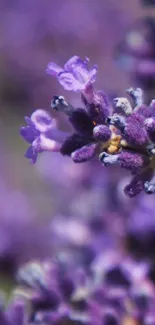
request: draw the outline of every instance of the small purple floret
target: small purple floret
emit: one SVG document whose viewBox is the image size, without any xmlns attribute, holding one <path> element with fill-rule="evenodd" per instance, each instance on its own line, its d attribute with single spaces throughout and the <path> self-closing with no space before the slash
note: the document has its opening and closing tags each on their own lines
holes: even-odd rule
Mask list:
<svg viewBox="0 0 155 325">
<path fill-rule="evenodd" d="M 55 120 L 51 118 L 49 114 L 45 111 L 41 109 L 37 109 L 31 116 L 31 118 L 27 117 L 25 119 L 27 126 L 23 127 L 21 127 L 20 132 L 20 134 L 25 140 L 26 141 L 32 145 L 27 149 L 25 156 L 26 158 L 30 159 L 32 164 L 36 162 L 38 154 L 44 151 L 59 151 L 60 147 L 59 143 L 56 140 L 61 137 L 56 137 L 56 128 L 56 124 Z"/>
<path fill-rule="evenodd" d="M 83 61 L 77 56 L 73 56 L 72 58 L 68 60 L 64 66 L 64 68 L 58 67 L 55 63 L 51 62 L 48 64 L 46 72 L 54 76 L 56 76 L 59 82 L 64 88 L 64 89 L 77 92 L 82 91 L 83 91 L 91 84 L 95 82 L 96 78 L 97 71 L 97 67 L 96 65 L 90 70 L 88 70 L 87 66 L 89 59 L 87 58 Z"/>
</svg>

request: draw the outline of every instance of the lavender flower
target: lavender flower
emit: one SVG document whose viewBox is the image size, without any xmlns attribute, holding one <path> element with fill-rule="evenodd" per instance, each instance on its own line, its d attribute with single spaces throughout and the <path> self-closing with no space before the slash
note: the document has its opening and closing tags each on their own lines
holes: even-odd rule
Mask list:
<svg viewBox="0 0 155 325">
<path fill-rule="evenodd" d="M 75 108 L 70 104 L 61 96 L 54 96 L 51 105 L 54 110 L 65 113 L 68 117 L 69 121 L 74 129 L 74 133 L 66 137 L 55 129 L 55 122 L 53 127 L 52 119 L 41 110 L 37 111 L 31 115 L 31 119 L 27 128 L 21 129 L 21 132 L 26 140 L 32 144 L 25 156 L 32 158 L 33 162 L 36 162 L 37 153 L 46 150 L 54 151 L 60 149 L 61 154 L 71 156 L 74 162 L 79 163 L 87 161 L 93 158 L 97 155 L 102 164 L 106 166 L 117 164 L 122 168 L 129 170 L 133 176 L 130 184 L 125 187 L 124 191 L 130 197 L 137 195 L 143 190 L 147 193 L 150 194 L 155 192 L 155 188 L 154 184 L 150 183 L 153 175 L 154 165 L 155 145 L 154 140 L 155 108 L 154 99 L 151 103 L 149 107 L 143 104 L 143 91 L 139 88 L 135 89 L 131 88 L 126 91 L 133 101 L 133 105 L 131 105 L 127 98 L 115 98 L 113 103 L 116 109 L 112 111 L 106 95 L 100 91 L 96 91 L 91 84 L 91 87 L 81 88 L 82 94 L 82 100 L 85 106 L 84 108 Z M 78 57 L 72 57 L 65 66 L 65 69 L 70 68 L 70 73 L 74 74 L 79 81 L 82 82 L 81 75 L 85 65 Z M 52 64 L 52 74 L 58 76 L 64 73 L 63 83 L 64 89 L 68 80 L 65 72 L 60 72 L 60 68 Z M 61 145 L 57 143 L 58 139 L 58 134 L 61 139 Z M 75 77 L 71 84 L 76 85 Z M 72 90 L 77 91 L 74 86 Z M 56 138 L 53 137 L 56 132 Z"/>
<path fill-rule="evenodd" d="M 31 162 L 34 163 L 36 162 L 38 154 L 44 151 L 58 151 L 60 150 L 60 146 L 59 141 L 61 141 L 62 133 L 64 138 L 64 133 L 58 132 L 56 128 L 56 121 L 50 117 L 50 115 L 46 112 L 44 110 L 38 109 L 31 116 L 31 118 L 25 116 L 25 120 L 27 124 L 27 126 L 21 128 L 20 133 L 27 142 L 31 144 L 31 145 L 28 149 L 25 155 L 27 159 L 31 159 Z"/>
</svg>

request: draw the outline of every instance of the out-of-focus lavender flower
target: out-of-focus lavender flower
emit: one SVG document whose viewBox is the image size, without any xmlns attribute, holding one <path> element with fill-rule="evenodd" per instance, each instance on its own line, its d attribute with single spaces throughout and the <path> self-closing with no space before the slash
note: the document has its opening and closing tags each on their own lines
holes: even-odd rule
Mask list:
<svg viewBox="0 0 155 325">
<path fill-rule="evenodd" d="M 127 92 L 133 101 L 134 108 L 126 98 L 115 98 L 113 102 L 116 109 L 112 111 L 107 97 L 103 92 L 95 90 L 92 85 L 81 94 L 85 108 L 75 108 L 70 104 L 61 96 L 54 96 L 51 107 L 57 111 L 63 112 L 67 115 L 70 122 L 74 129 L 74 133 L 63 139 L 60 148 L 61 154 L 71 156 L 74 162 L 79 163 L 87 161 L 93 158 L 97 155 L 104 166 L 109 166 L 117 164 L 122 168 L 129 170 L 133 176 L 130 184 L 126 186 L 124 190 L 126 195 L 132 197 L 138 194 L 144 189 L 147 194 L 155 193 L 155 185 L 150 182 L 153 176 L 154 168 L 155 142 L 155 137 L 154 133 L 155 127 L 155 102 L 153 99 L 149 107 L 143 104 L 143 93 L 141 89 L 128 88 Z M 36 146 L 34 156 L 33 143 L 28 156 L 35 162 L 37 157 L 36 152 L 40 152 L 44 150 L 51 150 L 51 146 L 47 143 L 46 147 L 39 141 L 40 147 Z M 27 128 L 21 128 L 21 132 L 26 131 L 25 139 L 29 142 L 29 132 L 27 133 Z M 69 61 L 75 64 L 74 69 L 78 63 L 73 56 Z M 52 135 L 52 145 L 53 143 L 53 132 L 45 137 L 50 140 Z M 34 140 L 34 134 L 32 140 Z M 33 113 L 34 115 L 38 113 Z"/>
<path fill-rule="evenodd" d="M 93 259 L 96 254 L 102 252 L 102 253 L 107 251 L 107 249 L 119 247 L 120 242 L 123 241 L 124 235 L 123 228 L 120 224 L 120 219 L 118 215 L 111 212 L 106 211 L 105 215 L 93 215 L 89 212 L 89 218 L 87 215 L 81 216 L 76 215 L 76 209 L 73 216 L 56 216 L 52 219 L 51 224 L 51 230 L 52 242 L 55 242 L 55 250 L 58 256 L 64 260 L 69 260 L 71 265 L 80 265 L 85 267 L 89 267 Z M 66 230 L 64 232 L 64 226 Z"/>
<path fill-rule="evenodd" d="M 154 94 L 155 84 L 155 25 L 155 21 L 153 17 L 145 17 L 138 20 L 130 29 L 126 34 L 123 41 L 119 46 L 118 53 L 118 62 L 120 66 L 129 73 L 134 83 L 145 90 L 145 95 L 148 102 Z"/>
<path fill-rule="evenodd" d="M 136 321 L 143 321 L 152 313 L 153 319 L 155 319 L 153 311 L 153 307 L 155 299 L 155 292 L 153 284 L 148 278 L 148 274 L 150 267 L 147 263 L 137 263 L 128 256 L 123 256 L 119 251 L 118 255 L 110 250 L 106 255 L 96 256 L 92 264 L 87 271 L 80 268 L 68 266 L 62 261 L 51 262 L 47 261 L 40 266 L 37 262 L 29 264 L 19 270 L 18 275 L 18 281 L 22 284 L 20 288 L 16 290 L 15 295 L 18 299 L 25 298 L 31 307 L 29 318 L 32 323 L 39 322 L 46 324 L 58 324 L 62 324 L 66 321 L 73 325 L 78 323 L 83 324 L 102 324 L 103 322 L 107 324 L 117 324 L 124 323 L 125 320 Z"/>
</svg>

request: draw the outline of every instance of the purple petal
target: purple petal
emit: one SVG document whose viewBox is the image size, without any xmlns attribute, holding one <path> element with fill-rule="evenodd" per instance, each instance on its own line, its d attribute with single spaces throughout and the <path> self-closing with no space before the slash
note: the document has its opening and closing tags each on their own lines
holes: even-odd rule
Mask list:
<svg viewBox="0 0 155 325">
<path fill-rule="evenodd" d="M 40 152 L 43 151 L 49 151 L 56 152 L 60 151 L 60 149 L 61 145 L 57 142 L 48 138 L 42 134 L 37 140 L 39 141 L 36 141 L 36 150 Z M 35 147 L 35 144 L 32 145 Z"/>
<path fill-rule="evenodd" d="M 32 119 L 30 118 L 26 116 L 25 115 L 25 119 L 24 117 L 26 123 L 27 123 L 28 126 L 34 127 L 34 123 L 30 120 Z"/>
<path fill-rule="evenodd" d="M 82 61 L 79 57 L 75 56 L 74 55 L 65 65 L 65 70 L 72 73 L 77 80 L 83 84 L 86 84 L 94 82 L 96 78 L 97 68 L 97 66 L 95 66 L 89 71 L 87 67 L 87 65 L 88 59 L 87 59 L 84 61 Z"/>
<path fill-rule="evenodd" d="M 75 69 L 77 64 L 78 64 L 80 61 L 82 65 L 86 67 L 87 63 L 89 60 L 87 57 L 85 61 L 82 61 L 79 57 L 75 55 L 76 56 L 71 57 L 66 63 L 64 66 L 64 70 L 66 70 L 71 71 Z"/>
<path fill-rule="evenodd" d="M 89 71 L 89 81 L 90 83 L 94 83 L 96 81 L 97 69 L 98 69 L 97 65 L 93 65 L 95 66 Z"/>
<path fill-rule="evenodd" d="M 25 127 L 21 127 L 20 130 L 20 134 L 28 143 L 32 143 L 35 139 L 38 135 L 39 137 L 40 132 L 34 128 L 30 127 L 31 126 L 27 126 Z"/>
<path fill-rule="evenodd" d="M 53 62 L 49 62 L 47 66 L 46 72 L 51 75 L 56 76 L 61 72 L 64 70 L 59 66 Z"/>
<path fill-rule="evenodd" d="M 63 87 L 64 89 L 77 92 L 80 91 L 84 90 L 85 88 L 85 84 L 81 83 L 79 80 L 75 79 L 75 78 L 71 72 L 62 72 L 58 75 L 58 79 L 60 83 Z"/>
<path fill-rule="evenodd" d="M 32 146 L 30 146 L 27 150 L 25 154 L 25 157 L 29 159 L 30 159 L 32 164 L 36 163 L 37 159 L 37 157 L 38 153 L 36 152 Z"/>
<path fill-rule="evenodd" d="M 37 109 L 31 116 L 31 120 L 34 124 L 36 129 L 40 131 L 42 134 L 42 132 L 46 132 L 56 126 L 55 120 L 51 118 L 51 116 L 45 111 L 41 109 Z"/>
</svg>

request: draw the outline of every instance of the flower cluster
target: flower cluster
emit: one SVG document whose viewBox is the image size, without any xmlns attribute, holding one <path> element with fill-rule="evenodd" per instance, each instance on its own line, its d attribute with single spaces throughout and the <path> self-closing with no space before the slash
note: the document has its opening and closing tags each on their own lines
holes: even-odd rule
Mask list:
<svg viewBox="0 0 155 325">
<path fill-rule="evenodd" d="M 115 164 L 130 171 L 133 177 L 130 183 L 124 189 L 125 193 L 130 197 L 137 195 L 144 189 L 147 194 L 155 193 L 155 185 L 150 182 L 153 176 L 155 164 L 155 100 L 152 100 L 150 106 L 143 105 L 143 91 L 139 88 L 131 88 L 126 91 L 134 104 L 132 106 L 127 98 L 115 98 L 112 104 L 110 104 L 106 95 L 101 91 L 96 91 L 93 86 L 96 77 L 97 67 L 95 66 L 89 71 L 87 67 L 88 59 L 83 61 L 78 57 L 74 55 L 62 68 L 53 63 L 48 64 L 47 72 L 55 76 L 65 89 L 81 93 L 81 97 L 84 107 L 80 108 L 75 108 L 65 100 L 64 96 L 54 96 L 51 105 L 52 109 L 66 114 L 74 130 L 71 135 L 57 129 L 55 120 L 51 117 L 49 113 L 41 109 L 35 111 L 30 118 L 26 117 L 27 126 L 21 128 L 21 134 L 30 145 L 26 153 L 26 157 L 31 159 L 32 163 L 36 162 L 38 154 L 44 151 L 59 151 L 63 155 L 67 155 L 71 157 L 75 163 L 85 162 L 97 156 L 104 166 L 109 166 Z"/>
<path fill-rule="evenodd" d="M 154 310 L 155 294 L 153 281 L 149 274 L 150 266 L 144 263 L 137 263 L 128 256 L 118 255 L 112 251 L 108 251 L 107 255 L 97 255 L 90 267 L 86 270 L 82 269 L 75 269 L 70 266 L 65 264 L 61 259 L 50 262 L 48 261 L 41 265 L 36 262 L 23 266 L 18 273 L 18 281 L 21 286 L 15 290 L 15 297 L 19 299 L 25 299 L 25 303 L 29 304 L 29 311 L 28 324 L 64 324 L 68 323 L 72 325 L 81 324 L 123 324 L 135 322 L 140 322 L 140 324 L 154 324 L 155 317 Z"/>
</svg>

